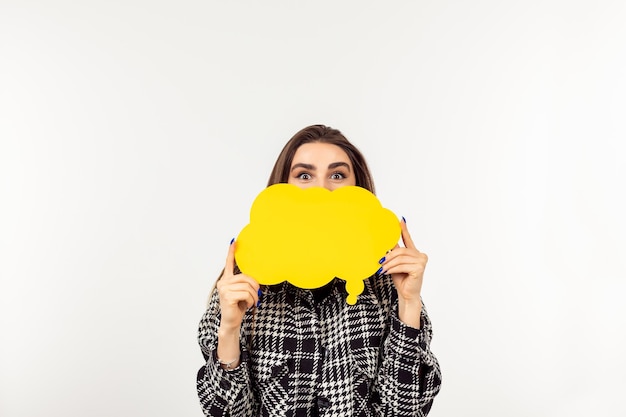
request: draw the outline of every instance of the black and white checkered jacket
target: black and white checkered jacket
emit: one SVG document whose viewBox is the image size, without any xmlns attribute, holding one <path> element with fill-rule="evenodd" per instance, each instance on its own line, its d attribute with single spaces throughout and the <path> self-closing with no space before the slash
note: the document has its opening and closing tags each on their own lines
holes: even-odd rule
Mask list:
<svg viewBox="0 0 626 417">
<path fill-rule="evenodd" d="M 327 296 L 317 302 L 312 291 L 297 288 L 288 283 L 264 288 L 260 304 L 255 311 L 251 310 L 245 315 L 241 335 L 242 363 L 236 370 L 227 372 L 216 362 L 217 332 L 220 320 L 219 300 L 216 290 L 211 296 L 208 308 L 199 325 L 199 341 L 206 363 L 197 374 L 197 390 L 204 413 L 208 416 L 342 416 L 426 416 L 440 387 L 441 375 L 439 365 L 429 346 L 432 334 L 431 323 L 424 308 L 421 313 L 422 327 L 417 329 L 404 325 L 397 317 L 397 293 L 389 275 L 372 277 L 365 281 L 365 289 L 355 305 L 347 305 L 344 281 L 335 279 Z"/>
</svg>

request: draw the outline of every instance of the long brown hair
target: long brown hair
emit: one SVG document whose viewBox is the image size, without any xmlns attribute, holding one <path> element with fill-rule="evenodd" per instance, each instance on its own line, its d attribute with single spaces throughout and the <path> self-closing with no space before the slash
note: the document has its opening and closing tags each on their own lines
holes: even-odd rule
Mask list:
<svg viewBox="0 0 626 417">
<path fill-rule="evenodd" d="M 279 155 L 276 161 L 268 181 L 268 186 L 279 183 L 286 183 L 289 177 L 289 173 L 294 156 L 298 148 L 303 144 L 318 142 L 332 144 L 340 147 L 348 156 L 352 164 L 355 173 L 356 185 L 375 193 L 374 184 L 372 177 L 364 157 L 358 149 L 352 144 L 348 140 L 339 130 L 321 124 L 317 124 L 303 128 L 292 137 L 286 144 Z"/>
</svg>

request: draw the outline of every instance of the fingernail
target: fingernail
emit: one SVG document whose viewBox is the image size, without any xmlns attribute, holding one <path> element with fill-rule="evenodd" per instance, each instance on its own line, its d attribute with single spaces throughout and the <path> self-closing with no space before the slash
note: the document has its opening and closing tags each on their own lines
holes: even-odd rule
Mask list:
<svg viewBox="0 0 626 417">
<path fill-rule="evenodd" d="M 374 275 L 379 276 L 383 269 L 381 266 L 376 273 L 376 274 Z"/>
<path fill-rule="evenodd" d="M 230 241 L 231 246 L 235 240 L 235 238 L 231 238 L 233 239 Z"/>
<path fill-rule="evenodd" d="M 379 262 L 377 263 L 382 264 L 384 261 L 385 263 L 386 257 L 382 257 L 379 261 Z"/>
<path fill-rule="evenodd" d="M 258 300 L 256 304 L 257 308 L 258 307 L 260 306 L 262 293 L 261 289 L 259 287 L 258 292 Z"/>
<path fill-rule="evenodd" d="M 404 216 L 403 215 L 402 219 L 405 224 L 406 224 L 406 220 Z"/>
</svg>

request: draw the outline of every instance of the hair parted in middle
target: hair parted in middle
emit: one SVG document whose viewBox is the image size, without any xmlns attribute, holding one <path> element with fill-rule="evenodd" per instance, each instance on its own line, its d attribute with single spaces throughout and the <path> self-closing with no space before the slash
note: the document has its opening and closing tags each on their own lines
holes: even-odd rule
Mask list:
<svg viewBox="0 0 626 417">
<path fill-rule="evenodd" d="M 276 161 L 267 184 L 269 186 L 275 184 L 288 182 L 291 165 L 295 154 L 298 148 L 302 145 L 308 143 L 326 143 L 338 146 L 347 154 L 353 167 L 356 183 L 356 185 L 366 189 L 375 194 L 374 182 L 364 157 L 361 153 L 339 130 L 320 124 L 316 124 L 303 128 L 292 137 L 284 146 Z"/>
</svg>

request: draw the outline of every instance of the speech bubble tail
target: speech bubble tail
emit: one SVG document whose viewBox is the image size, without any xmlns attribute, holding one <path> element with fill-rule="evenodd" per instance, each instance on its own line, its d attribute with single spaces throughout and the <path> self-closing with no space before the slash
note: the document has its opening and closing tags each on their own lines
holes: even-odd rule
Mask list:
<svg viewBox="0 0 626 417">
<path fill-rule="evenodd" d="M 357 279 L 351 278 L 353 279 L 346 279 L 346 290 L 348 294 L 346 300 L 347 304 L 352 305 L 356 304 L 357 298 L 363 291 L 365 286 L 363 280 L 358 278 Z"/>
</svg>

